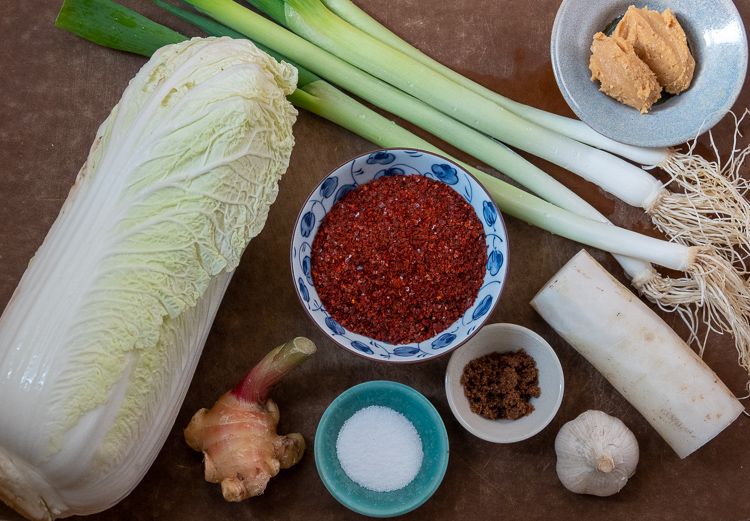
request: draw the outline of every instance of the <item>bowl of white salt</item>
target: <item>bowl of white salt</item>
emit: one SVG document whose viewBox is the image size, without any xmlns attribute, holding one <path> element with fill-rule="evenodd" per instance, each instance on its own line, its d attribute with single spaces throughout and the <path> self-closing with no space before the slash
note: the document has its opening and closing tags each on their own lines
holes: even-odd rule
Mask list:
<svg viewBox="0 0 750 521">
<path fill-rule="evenodd" d="M 316 466 L 323 483 L 336 500 L 353 511 L 366 516 L 382 518 L 399 516 L 418 508 L 432 496 L 439 486 L 447 469 L 449 450 L 447 433 L 441 417 L 432 404 L 420 393 L 408 386 L 393 381 L 371 381 L 350 388 L 334 400 L 322 416 L 315 435 L 314 449 Z"/>
</svg>

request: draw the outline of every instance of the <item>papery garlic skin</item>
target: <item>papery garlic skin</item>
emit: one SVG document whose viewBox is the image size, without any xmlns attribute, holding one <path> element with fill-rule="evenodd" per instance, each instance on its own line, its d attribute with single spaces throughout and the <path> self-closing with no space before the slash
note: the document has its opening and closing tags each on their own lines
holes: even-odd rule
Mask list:
<svg viewBox="0 0 750 521">
<path fill-rule="evenodd" d="M 635 472 L 639 458 L 639 450 L 637 441 L 634 435 L 622 421 L 601 411 L 589 410 L 564 425 L 559 431 L 555 441 L 557 460 L 556 468 L 559 479 L 568 490 L 581 494 L 587 494 L 605 497 L 615 494 L 622 489 Z"/>
</svg>

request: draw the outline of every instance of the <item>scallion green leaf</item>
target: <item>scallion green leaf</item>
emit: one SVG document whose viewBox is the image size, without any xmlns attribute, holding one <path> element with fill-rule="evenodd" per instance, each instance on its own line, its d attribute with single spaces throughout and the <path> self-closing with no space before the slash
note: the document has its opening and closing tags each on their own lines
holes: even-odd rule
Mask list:
<svg viewBox="0 0 750 521">
<path fill-rule="evenodd" d="M 150 57 L 158 48 L 170 44 L 178 43 L 185 40 L 185 36 L 111 0 L 65 0 L 55 22 L 56 26 L 71 32 L 83 38 L 103 46 Z"/>
</svg>

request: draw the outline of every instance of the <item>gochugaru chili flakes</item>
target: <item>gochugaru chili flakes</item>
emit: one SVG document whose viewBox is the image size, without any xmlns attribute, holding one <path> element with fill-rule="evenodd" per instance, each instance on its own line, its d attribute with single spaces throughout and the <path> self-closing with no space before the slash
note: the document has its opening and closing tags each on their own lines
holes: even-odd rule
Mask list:
<svg viewBox="0 0 750 521">
<path fill-rule="evenodd" d="M 443 183 L 419 175 L 382 177 L 359 186 L 336 203 L 321 224 L 312 246 L 312 277 L 322 303 L 334 319 L 351 331 L 393 344 L 419 342 L 432 337 L 460 318 L 476 298 L 483 280 L 487 256 L 483 228 L 473 209 L 459 194 Z"/>
</svg>

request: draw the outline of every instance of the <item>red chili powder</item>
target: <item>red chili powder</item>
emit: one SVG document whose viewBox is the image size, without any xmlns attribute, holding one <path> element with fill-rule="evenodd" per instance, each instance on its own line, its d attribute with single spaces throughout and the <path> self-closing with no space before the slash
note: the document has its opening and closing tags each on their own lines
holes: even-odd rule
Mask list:
<svg viewBox="0 0 750 521">
<path fill-rule="evenodd" d="M 443 183 L 418 175 L 405 176 L 398 175 L 378 179 L 355 188 L 334 205 L 321 224 L 312 245 L 312 277 L 322 303 L 334 319 L 351 331 L 393 344 L 420 342 L 437 334 L 462 316 L 476 298 L 483 280 L 487 256 L 483 228 L 473 209 L 459 194 Z"/>
</svg>

